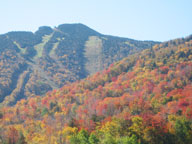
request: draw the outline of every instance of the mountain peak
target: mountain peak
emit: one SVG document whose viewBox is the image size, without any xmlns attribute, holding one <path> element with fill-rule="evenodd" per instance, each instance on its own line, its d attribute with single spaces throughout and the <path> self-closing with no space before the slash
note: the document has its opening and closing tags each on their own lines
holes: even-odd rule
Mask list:
<svg viewBox="0 0 192 144">
<path fill-rule="evenodd" d="M 53 29 L 51 27 L 47 26 L 43 26 L 39 27 L 38 31 L 37 31 L 34 33 L 40 36 L 47 35 L 48 35 L 53 32 Z"/>
<path fill-rule="evenodd" d="M 74 23 L 72 24 L 62 24 L 57 27 L 57 29 L 61 30 L 63 32 L 71 34 L 81 34 L 86 35 L 84 34 L 93 35 L 101 35 L 96 31 L 81 23 Z"/>
</svg>

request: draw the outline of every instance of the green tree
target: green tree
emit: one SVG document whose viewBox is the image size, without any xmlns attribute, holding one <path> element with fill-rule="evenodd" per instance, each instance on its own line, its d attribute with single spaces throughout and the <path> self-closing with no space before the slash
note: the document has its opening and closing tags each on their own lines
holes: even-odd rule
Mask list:
<svg viewBox="0 0 192 144">
<path fill-rule="evenodd" d="M 129 128 L 130 133 L 129 134 L 130 136 L 135 135 L 140 139 L 141 142 L 143 139 L 143 132 L 145 128 L 144 129 L 143 120 L 141 117 L 136 116 L 132 118 L 132 126 L 130 127 Z"/>
<path fill-rule="evenodd" d="M 89 144 L 89 135 L 87 131 L 83 129 L 76 135 L 71 136 L 70 140 L 71 144 Z"/>
<path fill-rule="evenodd" d="M 83 129 L 78 133 L 78 135 L 77 136 L 80 141 L 80 144 L 88 144 L 89 143 L 88 138 L 89 140 L 89 135 L 87 131 Z"/>
<path fill-rule="evenodd" d="M 98 144 L 99 143 L 99 139 L 97 138 L 95 134 L 92 133 L 89 138 L 89 143 L 92 144 Z"/>
<path fill-rule="evenodd" d="M 101 143 L 104 144 L 118 144 L 115 142 L 115 138 L 111 135 L 108 133 L 104 135 L 106 136 L 102 139 Z"/>
<path fill-rule="evenodd" d="M 27 144 L 27 141 L 26 143 L 25 138 L 22 132 L 20 130 L 19 134 L 19 138 L 17 142 L 15 143 L 18 144 Z"/>
<path fill-rule="evenodd" d="M 192 132 L 191 123 L 185 119 L 177 119 L 175 123 L 175 132 L 177 137 L 180 144 L 183 144 L 192 143 L 192 139 L 191 136 Z"/>
<path fill-rule="evenodd" d="M 80 141 L 77 136 L 78 135 L 72 135 L 70 138 L 70 143 L 73 144 L 79 144 L 80 142 Z"/>
<path fill-rule="evenodd" d="M 49 112 L 47 108 L 43 108 L 42 112 L 41 113 L 42 117 L 43 116 L 47 114 L 49 113 L 47 112 Z"/>
<path fill-rule="evenodd" d="M 122 138 L 118 139 L 117 144 L 139 144 L 139 143 L 136 136 L 134 135 L 130 136 L 132 137 L 124 136 L 126 137 L 120 137 Z"/>
</svg>

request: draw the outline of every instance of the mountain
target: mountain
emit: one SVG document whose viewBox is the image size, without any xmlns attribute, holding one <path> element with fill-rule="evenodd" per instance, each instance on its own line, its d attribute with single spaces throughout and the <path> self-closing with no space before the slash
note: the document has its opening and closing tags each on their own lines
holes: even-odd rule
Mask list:
<svg viewBox="0 0 192 144">
<path fill-rule="evenodd" d="M 5 107 L 1 108 L 0 117 L 0 128 L 1 142 L 14 142 L 51 144 L 56 143 L 61 144 L 66 143 L 75 144 L 79 143 L 92 144 L 159 144 L 192 144 L 192 50 L 192 36 L 188 37 L 174 40 L 155 45 L 151 48 L 130 55 L 122 60 L 110 65 L 108 68 L 84 79 L 73 83 L 68 83 L 61 88 L 47 93 L 44 97 L 36 96 L 22 100 L 12 107 Z"/>
<path fill-rule="evenodd" d="M 68 82 L 72 82 L 79 80 L 106 68 L 111 64 L 129 55 L 147 48 L 151 47 L 159 42 L 147 41 L 138 41 L 126 38 L 123 38 L 105 35 L 99 33 L 82 24 L 63 24 L 53 28 L 46 26 L 42 26 L 35 33 L 22 31 L 18 32 L 11 32 L 1 35 L 0 36 L 0 101 L 1 105 L 13 105 L 20 99 L 39 95 L 43 95 L 47 92 L 59 88 Z"/>
</svg>

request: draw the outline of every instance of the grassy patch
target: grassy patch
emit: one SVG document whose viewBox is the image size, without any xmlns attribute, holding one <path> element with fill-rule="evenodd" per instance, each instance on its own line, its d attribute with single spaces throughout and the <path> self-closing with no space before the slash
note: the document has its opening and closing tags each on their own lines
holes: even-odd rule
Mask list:
<svg viewBox="0 0 192 144">
<path fill-rule="evenodd" d="M 95 36 L 91 36 L 90 38 L 89 36 L 89 40 L 85 43 L 85 52 L 84 54 L 87 59 L 87 61 L 85 65 L 86 70 L 91 74 L 92 74 L 100 70 L 101 70 L 101 61 L 102 45 L 102 41 L 99 37 Z"/>
<path fill-rule="evenodd" d="M 125 43 L 125 44 L 130 46 L 133 47 L 135 46 L 128 41 L 127 41 L 123 43 Z"/>
<path fill-rule="evenodd" d="M 55 53 L 55 49 L 58 47 L 59 43 L 60 42 L 55 42 L 57 43 L 54 43 L 53 47 L 50 52 L 50 56 L 53 56 Z"/>
<path fill-rule="evenodd" d="M 34 47 L 37 52 L 36 57 L 35 55 L 34 59 L 42 57 L 43 50 L 45 45 L 50 39 L 52 37 L 52 33 L 51 35 L 47 35 L 43 36 L 43 38 L 42 43 L 35 45 Z"/>
<path fill-rule="evenodd" d="M 20 44 L 16 42 L 16 41 L 12 42 L 19 48 L 21 53 L 24 54 L 26 51 L 26 49 L 20 47 L 22 46 L 18 45 Z"/>
</svg>

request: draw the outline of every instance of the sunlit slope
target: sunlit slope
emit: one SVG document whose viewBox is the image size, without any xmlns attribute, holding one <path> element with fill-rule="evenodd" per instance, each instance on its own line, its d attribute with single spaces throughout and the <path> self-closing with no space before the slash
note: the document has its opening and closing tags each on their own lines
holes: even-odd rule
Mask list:
<svg viewBox="0 0 192 144">
<path fill-rule="evenodd" d="M 188 144 L 192 143 L 192 50 L 192 36 L 184 38 L 173 40 L 156 45 L 149 49 L 130 55 L 122 60 L 111 65 L 106 69 L 82 80 L 73 83 L 69 83 L 60 89 L 49 92 L 43 97 L 37 96 L 24 100 L 19 101 L 14 107 L 5 107 L 1 109 L 1 119 L 0 123 L 2 142 L 12 138 L 11 135 L 14 132 L 18 137 L 14 141 L 21 140 L 31 143 L 40 143 L 44 144 L 51 143 L 69 143 L 73 144 L 80 143 L 94 143 L 103 144 L 107 143 L 120 144 L 125 144 L 130 143 L 135 144 L 139 143 L 146 144 L 155 144 L 159 143 L 166 144 Z M 90 40 L 98 41 L 98 38 L 94 37 Z M 20 133 L 24 137 L 19 137 Z M 90 46 L 90 43 L 85 44 Z"/>
</svg>

